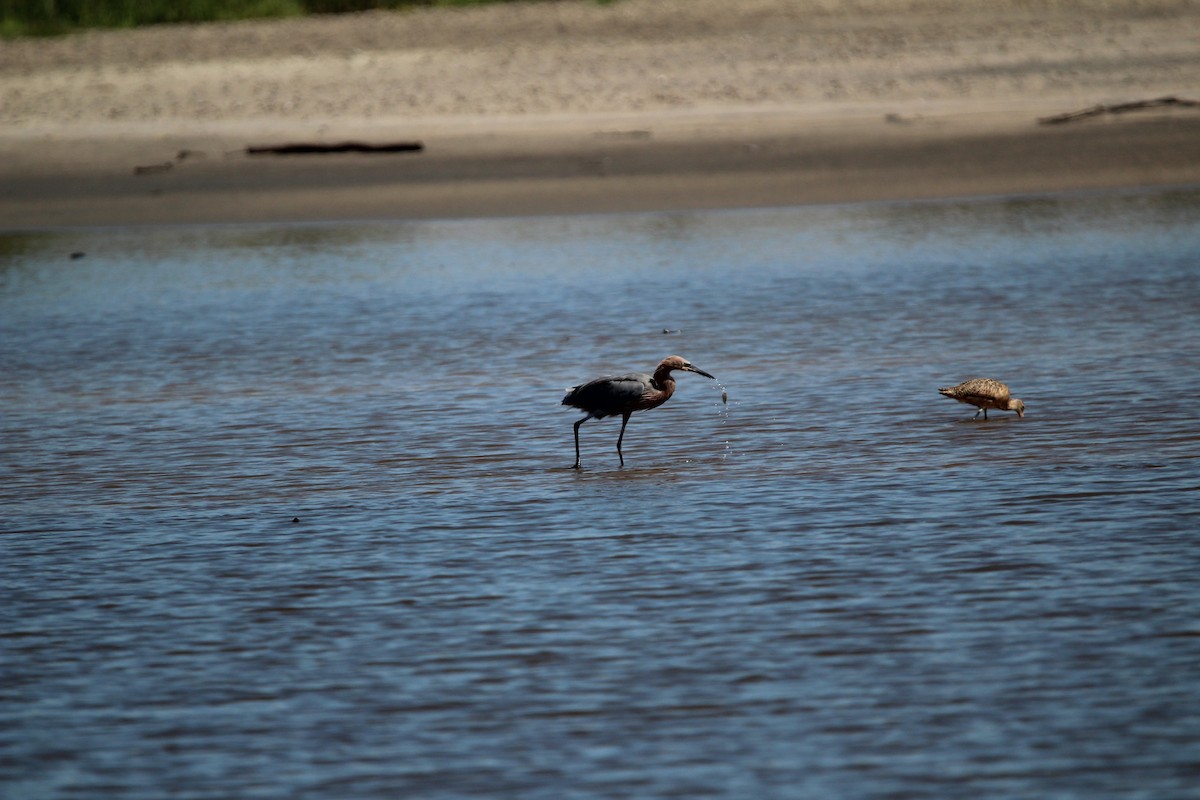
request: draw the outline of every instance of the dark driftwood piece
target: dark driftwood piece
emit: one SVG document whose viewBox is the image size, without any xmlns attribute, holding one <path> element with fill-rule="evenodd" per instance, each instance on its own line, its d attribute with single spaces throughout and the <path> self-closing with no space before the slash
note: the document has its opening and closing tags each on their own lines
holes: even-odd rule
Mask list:
<svg viewBox="0 0 1200 800">
<path fill-rule="evenodd" d="M 135 166 L 133 170 L 135 175 L 145 175 L 156 174 L 168 171 L 173 168 L 173 162 L 163 162 L 163 163 Z"/>
<path fill-rule="evenodd" d="M 1166 96 L 1160 98 L 1109 105 L 1098 105 L 1080 110 L 1038 119 L 1039 124 L 1062 124 L 1105 114 L 1117 114 L 1140 110 L 1165 107 L 1195 108 L 1200 107 L 1200 101 L 1184 99 L 1173 96 Z"/>
<path fill-rule="evenodd" d="M 303 142 L 278 145 L 246 146 L 246 153 L 250 155 L 303 155 L 349 153 L 383 153 L 418 152 L 423 150 L 423 143 L 418 141 L 376 144 L 348 141 L 337 143 L 309 143 Z"/>
<path fill-rule="evenodd" d="M 135 166 L 133 171 L 135 175 L 149 175 L 163 173 L 172 169 L 175 163 L 180 163 L 189 158 L 202 157 L 206 154 L 202 151 L 186 149 L 182 149 L 177 152 L 174 162 L 171 161 L 153 164 Z"/>
</svg>

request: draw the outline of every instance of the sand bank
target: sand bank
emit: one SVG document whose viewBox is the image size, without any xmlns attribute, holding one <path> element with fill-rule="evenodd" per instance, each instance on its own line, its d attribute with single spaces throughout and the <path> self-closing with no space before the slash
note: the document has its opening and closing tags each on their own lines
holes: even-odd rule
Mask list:
<svg viewBox="0 0 1200 800">
<path fill-rule="evenodd" d="M 1200 3 L 1122 1 L 1079 4 L 916 0 L 747 0 L 628 0 L 610 6 L 571 2 L 88 33 L 56 40 L 4 43 L 0 56 L 0 224 L 7 229 L 84 225 L 434 217 L 750 206 L 1015 193 L 1200 182 L 1200 109 L 1161 108 L 1049 126 L 1037 119 L 1077 108 L 1167 95 L 1200 96 Z M 247 145 L 342 140 L 422 142 L 422 152 L 273 157 L 247 155 Z"/>
</svg>

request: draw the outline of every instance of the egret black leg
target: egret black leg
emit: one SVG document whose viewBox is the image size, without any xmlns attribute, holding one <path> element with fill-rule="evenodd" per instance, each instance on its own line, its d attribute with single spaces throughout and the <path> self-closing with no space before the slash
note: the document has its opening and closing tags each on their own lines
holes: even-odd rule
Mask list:
<svg viewBox="0 0 1200 800">
<path fill-rule="evenodd" d="M 620 465 L 623 466 L 623 457 L 621 447 L 626 426 L 630 417 L 630 413 L 624 413 L 622 419 L 622 425 L 617 444 L 617 450 L 620 461 Z"/>
<path fill-rule="evenodd" d="M 581 468 L 580 458 L 579 435 L 579 428 L 581 424 L 592 417 L 587 416 L 574 423 L 574 435 L 575 443 L 576 461 L 573 468 L 577 469 Z"/>
<path fill-rule="evenodd" d="M 985 414 L 985 420 L 986 418 L 986 410 L 982 407 L 978 407 L 976 413 L 972 418 L 977 420 L 981 412 Z"/>
</svg>

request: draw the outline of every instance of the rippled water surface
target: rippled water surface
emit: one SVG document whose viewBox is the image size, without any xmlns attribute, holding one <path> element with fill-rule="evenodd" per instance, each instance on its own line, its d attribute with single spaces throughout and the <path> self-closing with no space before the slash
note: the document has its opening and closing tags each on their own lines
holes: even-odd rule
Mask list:
<svg viewBox="0 0 1200 800">
<path fill-rule="evenodd" d="M 0 238 L 0 583 L 0 796 L 16 798 L 775 797 L 1199 797 L 1200 775 L 1200 191 L 731 212 L 323 226 L 94 231 Z M 559 405 L 563 388 L 600 374 L 646 369 L 677 352 L 719 379 L 681 373 L 675 398 L 629 422 L 622 469 L 614 452 L 619 419 L 582 425 L 583 470 L 572 470 L 575 411 Z M 1027 405 L 1025 419 L 994 411 L 986 424 L 935 389 L 979 374 L 1004 379 Z"/>
</svg>

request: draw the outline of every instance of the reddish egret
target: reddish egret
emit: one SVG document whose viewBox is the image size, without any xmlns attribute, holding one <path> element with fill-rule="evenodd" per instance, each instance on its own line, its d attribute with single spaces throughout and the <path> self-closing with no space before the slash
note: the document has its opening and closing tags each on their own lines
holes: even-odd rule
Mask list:
<svg viewBox="0 0 1200 800">
<path fill-rule="evenodd" d="M 1009 386 L 999 381 L 987 378 L 975 378 L 961 383 L 955 386 L 938 389 L 940 394 L 963 403 L 977 407 L 976 419 L 981 411 L 987 421 L 987 409 L 1015 411 L 1019 417 L 1023 417 L 1025 406 L 1021 400 L 1010 397 Z"/>
<path fill-rule="evenodd" d="M 674 370 L 688 371 L 713 379 L 712 375 L 698 368 L 680 356 L 669 356 L 658 365 L 653 374 L 636 373 L 598 378 L 571 388 L 563 399 L 561 404 L 579 408 L 588 414 L 574 424 L 576 460 L 573 468 L 580 469 L 579 426 L 590 418 L 602 419 L 607 416 L 622 415 L 622 423 L 617 445 L 618 456 L 623 467 L 621 446 L 626 426 L 633 412 L 655 408 L 668 400 L 674 394 L 676 383 L 670 373 Z"/>
</svg>

